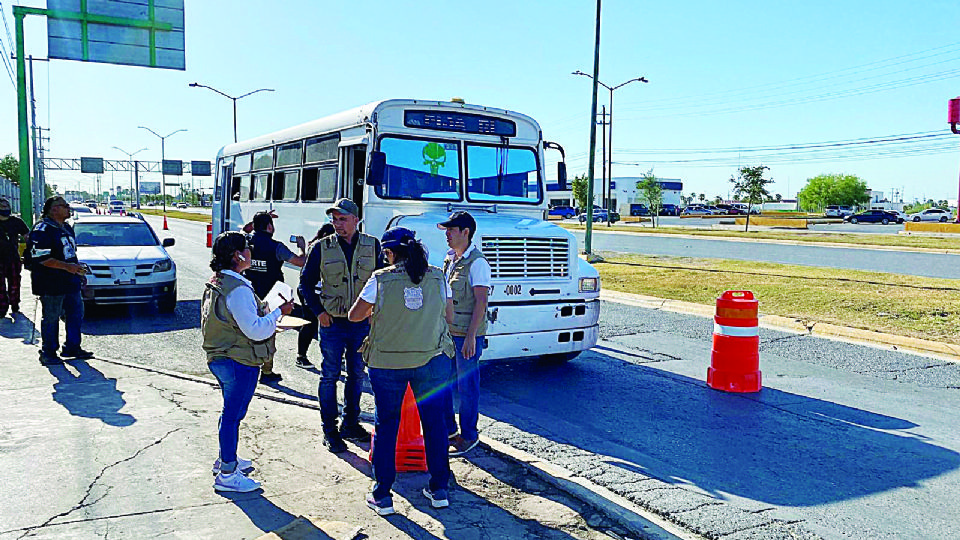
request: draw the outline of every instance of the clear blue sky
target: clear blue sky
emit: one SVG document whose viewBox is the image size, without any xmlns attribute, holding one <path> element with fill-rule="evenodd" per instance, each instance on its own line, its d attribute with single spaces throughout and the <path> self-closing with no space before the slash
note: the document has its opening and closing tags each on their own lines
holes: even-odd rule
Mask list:
<svg viewBox="0 0 960 540">
<path fill-rule="evenodd" d="M 780 148 L 759 158 L 756 148 L 884 138 L 891 135 L 948 133 L 947 100 L 960 94 L 960 4 L 949 0 L 760 2 L 607 0 L 603 5 L 600 80 L 611 85 L 642 75 L 651 83 L 634 83 L 617 91 L 614 98 L 614 176 L 636 176 L 652 167 L 657 177 L 682 179 L 686 191 L 726 196 L 737 165 L 769 164 L 773 191 L 791 197 L 814 175 L 831 172 L 856 174 L 877 190 L 903 189 L 905 198 L 957 199 L 960 135 L 919 139 L 913 144 L 832 146 L 826 155 Z M 541 122 L 545 138 L 564 145 L 572 175 L 586 171 L 589 140 L 590 79 L 570 74 L 572 70 L 592 71 L 595 3 L 591 0 L 450 2 L 442 0 L 342 2 L 320 1 L 186 1 L 186 72 L 63 61 L 35 64 L 39 124 L 50 128 L 47 157 L 125 157 L 113 145 L 129 151 L 150 147 L 137 157 L 159 160 L 159 140 L 136 126 L 145 125 L 162 134 L 186 127 L 167 141 L 168 159 L 212 159 L 219 148 L 232 140 L 231 101 L 206 90 L 187 87 L 194 80 L 236 96 L 261 87 L 275 88 L 239 101 L 239 135 L 241 140 L 384 98 L 448 99 L 456 95 L 474 103 L 524 112 Z M 0 154 L 16 153 L 16 94 L 5 73 L 0 74 Z M 46 26 L 42 17 L 27 18 L 27 54 L 46 55 Z M 50 174 L 65 187 L 93 186 L 87 175 Z M 2 2 L 5 20 L 13 32 L 12 0 Z M 43 0 L 27 0 L 18 4 L 45 7 Z M 601 87 L 601 105 L 609 96 Z"/>
</svg>

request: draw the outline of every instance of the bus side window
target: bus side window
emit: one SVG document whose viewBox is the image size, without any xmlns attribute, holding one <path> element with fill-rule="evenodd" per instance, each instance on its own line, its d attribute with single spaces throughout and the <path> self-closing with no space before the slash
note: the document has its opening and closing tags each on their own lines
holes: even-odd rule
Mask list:
<svg viewBox="0 0 960 540">
<path fill-rule="evenodd" d="M 272 192 L 272 199 L 275 201 L 295 201 L 297 197 L 298 181 L 299 171 L 295 170 L 288 170 L 286 171 L 278 171 L 274 173 Z"/>
<path fill-rule="evenodd" d="M 269 199 L 270 193 L 270 186 L 271 174 L 267 173 L 254 175 L 254 179 L 250 194 L 250 200 L 255 201 L 265 201 Z"/>
<path fill-rule="evenodd" d="M 235 184 L 239 188 L 236 194 L 231 198 L 238 201 L 247 201 L 251 200 L 251 175 L 243 175 L 238 177 L 234 177 Z M 240 182 L 236 182 L 238 178 Z"/>
<path fill-rule="evenodd" d="M 303 169 L 303 181 L 301 191 L 301 200 L 306 201 L 333 201 L 336 190 L 336 166 L 333 164 L 322 168 L 311 167 Z"/>
</svg>

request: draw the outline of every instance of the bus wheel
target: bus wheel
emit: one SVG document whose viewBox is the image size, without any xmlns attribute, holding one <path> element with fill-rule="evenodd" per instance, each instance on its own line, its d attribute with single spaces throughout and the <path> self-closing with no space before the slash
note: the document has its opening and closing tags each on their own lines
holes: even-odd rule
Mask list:
<svg viewBox="0 0 960 540">
<path fill-rule="evenodd" d="M 575 352 L 571 352 L 552 354 L 542 355 L 538 357 L 538 362 L 545 365 L 560 365 L 575 359 L 580 354 L 579 350 Z"/>
</svg>

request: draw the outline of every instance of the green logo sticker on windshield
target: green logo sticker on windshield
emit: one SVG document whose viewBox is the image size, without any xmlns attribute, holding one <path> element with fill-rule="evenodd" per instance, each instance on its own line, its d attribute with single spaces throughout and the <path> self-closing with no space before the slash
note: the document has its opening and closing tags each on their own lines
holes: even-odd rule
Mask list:
<svg viewBox="0 0 960 540">
<path fill-rule="evenodd" d="M 446 152 L 442 145 L 435 143 L 429 143 L 424 146 L 422 151 L 423 165 L 427 165 L 430 167 L 431 175 L 436 176 L 440 168 L 445 166 L 446 156 Z"/>
</svg>

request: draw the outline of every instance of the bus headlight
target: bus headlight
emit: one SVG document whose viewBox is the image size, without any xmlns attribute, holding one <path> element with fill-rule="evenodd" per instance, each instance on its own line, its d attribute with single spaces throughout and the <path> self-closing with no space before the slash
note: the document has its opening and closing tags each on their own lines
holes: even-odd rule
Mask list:
<svg viewBox="0 0 960 540">
<path fill-rule="evenodd" d="M 599 292 L 599 277 L 583 277 L 579 279 L 579 292 Z"/>
<path fill-rule="evenodd" d="M 172 260 L 168 258 L 155 262 L 153 269 L 153 272 L 165 272 L 171 270 L 172 266 Z"/>
</svg>

